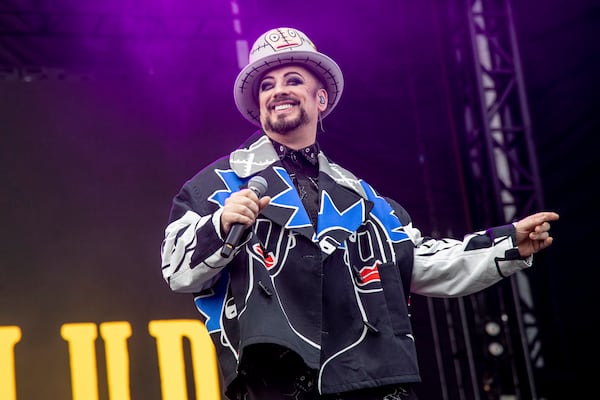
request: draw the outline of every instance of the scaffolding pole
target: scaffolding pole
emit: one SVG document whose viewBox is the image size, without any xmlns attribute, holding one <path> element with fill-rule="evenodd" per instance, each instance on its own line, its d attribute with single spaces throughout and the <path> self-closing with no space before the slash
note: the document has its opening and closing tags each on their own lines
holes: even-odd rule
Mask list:
<svg viewBox="0 0 600 400">
<path fill-rule="evenodd" d="M 511 8 L 508 0 L 461 0 L 456 8 L 464 10 L 463 29 L 455 29 L 461 37 L 456 46 L 458 68 L 469 72 L 464 82 L 465 103 L 463 108 L 468 168 L 473 184 L 475 203 L 472 207 L 474 219 L 491 225 L 511 222 L 544 208 L 541 184 L 533 141 L 525 87 Z M 480 372 L 481 391 L 492 399 L 539 399 L 535 379 L 544 366 L 536 316 L 528 278 L 523 271 L 508 278 L 509 284 L 501 284 L 473 296 L 473 309 L 480 313 L 474 326 L 490 353 L 491 359 Z"/>
</svg>

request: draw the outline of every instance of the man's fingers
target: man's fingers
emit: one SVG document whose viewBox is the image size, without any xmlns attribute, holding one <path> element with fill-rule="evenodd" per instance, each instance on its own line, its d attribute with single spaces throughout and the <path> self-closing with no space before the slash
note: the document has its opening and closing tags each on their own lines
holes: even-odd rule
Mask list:
<svg viewBox="0 0 600 400">
<path fill-rule="evenodd" d="M 545 240 L 549 238 L 550 236 L 548 232 L 546 231 L 542 232 L 532 232 L 529 234 L 529 238 L 533 240 Z"/>
<path fill-rule="evenodd" d="M 548 221 L 551 221 L 558 220 L 560 215 L 555 212 L 541 212 L 537 214 L 536 215 L 540 223 Z"/>
<path fill-rule="evenodd" d="M 259 202 L 259 206 L 260 210 L 264 209 L 270 202 L 271 198 L 268 196 L 264 196 L 260 198 Z"/>
<path fill-rule="evenodd" d="M 536 226 L 535 228 L 535 232 L 540 233 L 549 231 L 551 226 L 548 222 L 544 222 L 541 224 Z"/>
<path fill-rule="evenodd" d="M 559 220 L 559 215 L 554 212 L 540 212 L 535 214 L 534 214 L 527 217 L 521 221 L 521 227 L 526 230 L 534 229 L 536 231 L 543 230 L 547 230 L 551 227 L 549 221 Z"/>
</svg>

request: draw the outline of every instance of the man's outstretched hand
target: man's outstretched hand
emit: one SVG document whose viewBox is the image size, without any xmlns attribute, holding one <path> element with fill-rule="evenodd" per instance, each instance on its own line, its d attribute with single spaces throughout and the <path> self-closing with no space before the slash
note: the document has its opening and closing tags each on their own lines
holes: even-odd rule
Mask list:
<svg viewBox="0 0 600 400">
<path fill-rule="evenodd" d="M 526 217 L 515 223 L 517 244 L 519 252 L 522 257 L 527 257 L 550 246 L 553 241 L 553 237 L 549 234 L 550 226 L 550 221 L 554 221 L 559 219 L 559 215 L 554 212 L 539 212 Z"/>
</svg>

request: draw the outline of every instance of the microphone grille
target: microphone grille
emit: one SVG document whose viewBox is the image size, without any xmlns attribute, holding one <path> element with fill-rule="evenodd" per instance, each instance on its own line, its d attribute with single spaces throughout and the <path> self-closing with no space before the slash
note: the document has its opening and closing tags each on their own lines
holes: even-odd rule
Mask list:
<svg viewBox="0 0 600 400">
<path fill-rule="evenodd" d="M 261 176 L 254 176 L 249 180 L 248 184 L 248 188 L 252 189 L 257 195 L 259 198 L 267 191 L 268 185 L 266 179 Z"/>
</svg>

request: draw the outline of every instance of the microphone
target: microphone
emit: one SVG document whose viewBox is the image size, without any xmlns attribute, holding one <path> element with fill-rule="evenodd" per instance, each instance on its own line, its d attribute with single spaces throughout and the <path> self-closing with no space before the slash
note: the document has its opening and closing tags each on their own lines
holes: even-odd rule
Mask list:
<svg viewBox="0 0 600 400">
<path fill-rule="evenodd" d="M 221 256 L 228 258 L 239 242 L 246 228 L 242 223 L 234 223 L 231 227 L 221 251 Z M 248 183 L 248 188 L 252 190 L 257 196 L 259 198 L 266 192 L 268 185 L 266 180 L 260 176 L 253 176 Z"/>
</svg>

